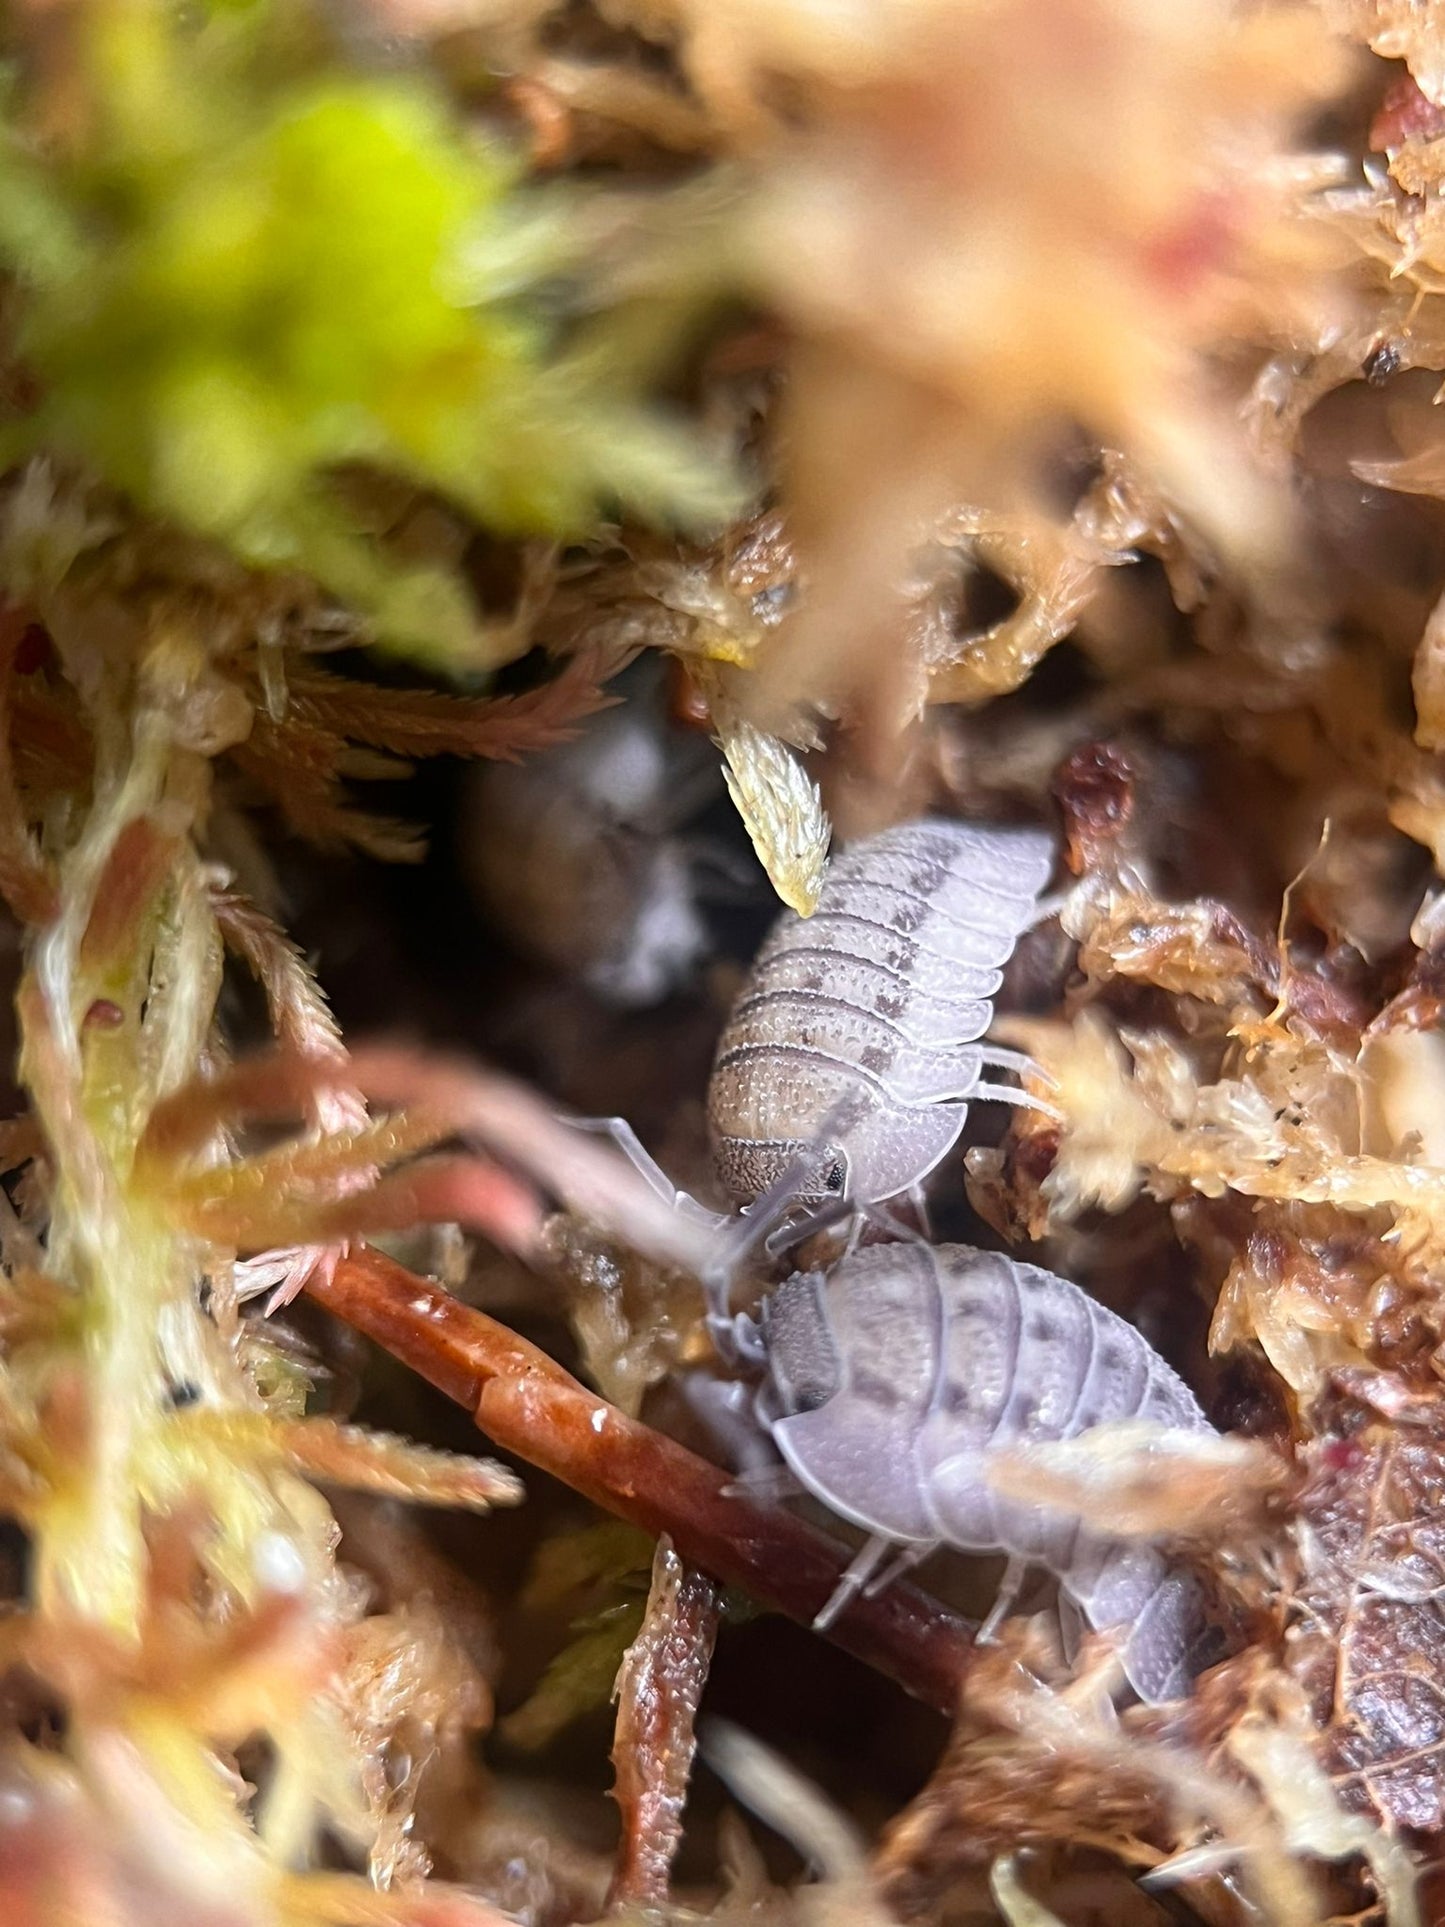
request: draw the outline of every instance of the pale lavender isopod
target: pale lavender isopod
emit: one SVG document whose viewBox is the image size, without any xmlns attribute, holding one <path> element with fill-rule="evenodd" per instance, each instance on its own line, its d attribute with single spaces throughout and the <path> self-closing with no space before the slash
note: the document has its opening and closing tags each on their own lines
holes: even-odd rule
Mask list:
<svg viewBox="0 0 1445 1927">
<path fill-rule="evenodd" d="M 989 1453 L 1001 1448 L 1071 1438 L 1100 1423 L 1140 1418 L 1185 1431 L 1212 1431 L 1191 1392 L 1137 1329 L 1065 1279 L 1007 1256 L 964 1247 L 903 1243 L 859 1249 L 831 1270 L 791 1275 L 764 1305 L 760 1322 L 736 1321 L 737 1348 L 766 1369 L 754 1406 L 796 1482 L 836 1513 L 870 1533 L 870 1542 L 819 1619 L 825 1625 L 896 1547 L 894 1572 L 942 1546 L 1010 1554 L 1002 1610 L 1029 1566 L 1054 1574 L 1063 1597 L 1093 1629 L 1116 1632 L 1125 1674 L 1141 1700 L 1156 1702 L 1182 1696 L 1213 1644 L 1198 1583 L 1148 1540 L 1111 1538 L 1072 1513 L 995 1494 L 984 1476 Z"/>
<path fill-rule="evenodd" d="M 718 1175 L 735 1201 L 749 1205 L 793 1171 L 796 1204 L 812 1208 L 843 1196 L 863 1209 L 914 1189 L 956 1143 L 973 1099 L 1033 1102 L 1020 1091 L 984 1081 L 988 1068 L 1020 1071 L 1028 1062 L 1017 1053 L 982 1044 L 1006 961 L 1039 913 L 1039 899 L 1054 864 L 1053 842 L 1044 831 L 927 819 L 897 826 L 851 848 L 831 861 L 817 909 L 809 919 L 787 912 L 767 938 L 719 1041 L 708 1094 L 709 1122 Z"/>
</svg>

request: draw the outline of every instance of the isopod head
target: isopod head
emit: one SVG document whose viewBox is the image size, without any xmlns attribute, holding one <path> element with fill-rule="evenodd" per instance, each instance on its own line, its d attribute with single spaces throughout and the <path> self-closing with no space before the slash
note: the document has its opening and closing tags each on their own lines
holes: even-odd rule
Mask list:
<svg viewBox="0 0 1445 1927">
<path fill-rule="evenodd" d="M 733 1128 L 713 1131 L 712 1146 L 718 1176 L 732 1198 L 746 1204 L 770 1191 L 792 1168 L 796 1182 L 796 1202 L 800 1209 L 816 1209 L 844 1196 L 878 1204 L 910 1190 L 934 1169 L 961 1136 L 967 1105 L 902 1105 L 854 1085 L 845 1073 L 829 1075 L 830 1067 L 794 1063 L 779 1052 L 779 1074 L 763 1078 L 726 1065 L 715 1077 L 711 1111 L 734 1119 Z M 796 1134 L 802 1092 L 817 1133 L 810 1139 Z"/>
<path fill-rule="evenodd" d="M 774 1423 L 787 1415 L 815 1410 L 827 1403 L 841 1387 L 841 1363 L 827 1314 L 822 1273 L 794 1273 L 769 1299 L 764 1309 L 763 1330 L 769 1381 L 762 1394 L 767 1401 L 765 1416 Z"/>
<path fill-rule="evenodd" d="M 745 1204 L 769 1194 L 790 1174 L 796 1185 L 796 1202 L 801 1208 L 815 1209 L 846 1193 L 849 1163 L 841 1147 L 833 1144 L 811 1144 L 801 1139 L 753 1139 L 726 1134 L 713 1138 L 713 1153 L 718 1176 L 731 1198 Z"/>
</svg>

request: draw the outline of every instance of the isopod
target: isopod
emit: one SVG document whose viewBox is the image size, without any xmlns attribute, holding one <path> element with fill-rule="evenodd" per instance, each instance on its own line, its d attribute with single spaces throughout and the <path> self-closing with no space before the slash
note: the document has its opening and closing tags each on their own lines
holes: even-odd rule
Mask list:
<svg viewBox="0 0 1445 1927">
<path fill-rule="evenodd" d="M 716 766 L 705 745 L 668 727 L 645 685 L 631 700 L 590 720 L 578 736 L 514 764 L 482 764 L 475 773 L 465 809 L 461 853 L 468 880 L 489 916 L 520 952 L 581 980 L 601 1002 L 623 1010 L 655 1004 L 688 981 L 705 956 L 710 936 L 700 903 L 706 888 L 706 848 L 677 833 L 721 785 Z"/>
<path fill-rule="evenodd" d="M 797 1484 L 871 1537 L 819 1619 L 826 1625 L 894 1547 L 902 1549 L 894 1571 L 942 1547 L 1007 1553 L 1011 1561 L 996 1615 L 1007 1608 L 1027 1567 L 1042 1567 L 1058 1579 L 1061 1595 L 1094 1630 L 1117 1632 L 1125 1675 L 1141 1700 L 1157 1702 L 1183 1695 L 1211 1640 L 1198 1583 L 1147 1540 L 1111 1538 L 1074 1514 L 1001 1496 L 986 1481 L 987 1457 L 1000 1448 L 1071 1438 L 1100 1423 L 1140 1418 L 1185 1431 L 1213 1430 L 1189 1390 L 1138 1330 L 1064 1278 L 999 1253 L 911 1242 L 858 1249 L 827 1272 L 795 1272 L 764 1303 L 760 1320 L 738 1318 L 732 1326 L 736 1352 L 764 1369 L 753 1407 Z"/>
<path fill-rule="evenodd" d="M 1038 829 L 977 826 L 926 818 L 885 831 L 832 859 L 816 912 L 808 919 L 786 912 L 772 929 L 720 1039 L 708 1093 L 708 1115 L 718 1176 L 736 1202 L 750 1204 L 796 1167 L 796 1204 L 812 1208 L 842 1196 L 864 1208 L 914 1189 L 955 1144 L 973 1099 L 1031 1102 L 1021 1091 L 983 1081 L 987 1067 L 1018 1071 L 1028 1063 L 1019 1054 L 982 1044 L 1005 963 L 1032 922 L 1054 861 L 1052 840 Z"/>
</svg>

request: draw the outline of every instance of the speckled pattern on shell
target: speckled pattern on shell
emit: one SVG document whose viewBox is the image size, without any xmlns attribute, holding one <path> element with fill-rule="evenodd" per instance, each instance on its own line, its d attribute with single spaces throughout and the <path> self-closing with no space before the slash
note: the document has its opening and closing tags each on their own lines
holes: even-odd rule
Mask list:
<svg viewBox="0 0 1445 1927">
<path fill-rule="evenodd" d="M 799 1154 L 828 1143 L 798 1195 L 801 1203 L 818 1203 L 838 1190 L 828 1172 L 845 1162 L 848 1195 L 862 1203 L 880 1203 L 919 1182 L 956 1142 L 983 1071 L 981 1045 L 1005 964 L 1031 920 L 1054 863 L 1053 841 L 1040 829 L 982 827 L 932 818 L 902 825 L 863 842 L 832 859 L 815 915 L 806 920 L 789 911 L 774 925 L 720 1039 L 709 1092 L 709 1117 L 719 1175 L 737 1201 L 752 1202 Z"/>
<path fill-rule="evenodd" d="M 770 1373 L 758 1396 L 758 1413 L 793 1473 L 821 1502 L 870 1532 L 894 1541 L 1007 1552 L 1050 1571 L 1090 1627 L 1119 1630 L 1124 1671 L 1140 1698 L 1153 1703 L 1183 1695 L 1209 1642 L 1198 1584 L 1147 1541 L 1113 1539 L 1085 1526 L 1077 1515 L 996 1495 L 983 1477 L 987 1456 L 994 1448 L 1070 1438 L 1100 1423 L 1143 1417 L 1180 1430 L 1212 1430 L 1189 1389 L 1134 1327 L 1061 1277 L 1004 1255 L 957 1246 L 892 1245 L 859 1250 L 827 1273 L 795 1273 L 769 1300 L 762 1319 Z"/>
</svg>

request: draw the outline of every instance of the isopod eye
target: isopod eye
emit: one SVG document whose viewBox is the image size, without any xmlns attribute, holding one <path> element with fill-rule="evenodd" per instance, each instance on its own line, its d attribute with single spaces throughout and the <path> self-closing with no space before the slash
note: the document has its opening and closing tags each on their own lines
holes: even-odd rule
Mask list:
<svg viewBox="0 0 1445 1927">
<path fill-rule="evenodd" d="M 842 1195 L 846 1184 L 846 1164 L 841 1158 L 835 1160 L 826 1170 L 823 1180 L 823 1188 L 828 1192 L 835 1195 Z"/>
</svg>

